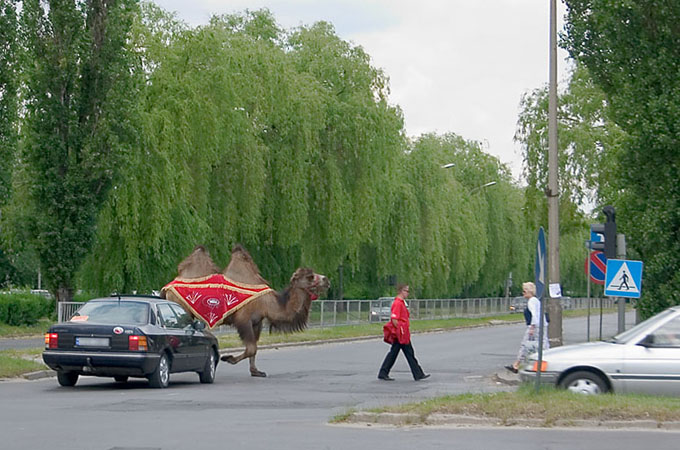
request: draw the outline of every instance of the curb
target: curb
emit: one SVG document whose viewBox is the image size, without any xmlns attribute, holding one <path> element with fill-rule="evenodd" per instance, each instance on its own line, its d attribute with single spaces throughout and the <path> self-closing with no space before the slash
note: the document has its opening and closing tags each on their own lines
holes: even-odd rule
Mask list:
<svg viewBox="0 0 680 450">
<path fill-rule="evenodd" d="M 445 414 L 435 413 L 425 416 L 413 413 L 388 413 L 354 412 L 343 422 L 355 425 L 368 425 L 375 424 L 399 427 L 408 426 L 443 426 L 466 427 L 507 427 L 530 428 L 561 428 L 618 429 L 659 430 L 680 431 L 680 422 L 675 421 L 663 422 L 652 420 L 633 420 L 629 421 L 621 420 L 602 421 L 598 420 L 591 421 L 579 419 L 561 419 L 548 424 L 544 419 L 525 419 L 517 418 L 507 419 L 456 414 Z"/>
<path fill-rule="evenodd" d="M 519 386 L 522 382 L 517 374 L 512 374 L 505 372 L 498 372 L 491 376 L 492 381 L 503 384 L 511 386 Z"/>
<path fill-rule="evenodd" d="M 46 369 L 48 370 L 43 370 L 22 374 L 22 378 L 29 380 L 36 380 L 46 378 L 54 377 L 56 376 L 56 372 L 50 369 Z"/>
</svg>

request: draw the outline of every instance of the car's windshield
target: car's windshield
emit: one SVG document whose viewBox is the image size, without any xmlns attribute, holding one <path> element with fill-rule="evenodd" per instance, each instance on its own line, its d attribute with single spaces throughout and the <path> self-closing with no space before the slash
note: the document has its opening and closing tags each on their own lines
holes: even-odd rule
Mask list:
<svg viewBox="0 0 680 450">
<path fill-rule="evenodd" d="M 122 323 L 139 325 L 148 323 L 148 304 L 140 302 L 118 301 L 113 300 L 104 302 L 89 302 L 83 305 L 75 314 L 71 321 L 84 321 L 111 324 L 120 324 Z"/>
<path fill-rule="evenodd" d="M 630 329 L 623 332 L 611 338 L 608 342 L 619 343 L 625 343 L 635 336 L 643 329 L 654 329 L 655 325 L 666 320 L 668 316 L 675 313 L 672 309 L 668 309 L 638 324 Z"/>
</svg>

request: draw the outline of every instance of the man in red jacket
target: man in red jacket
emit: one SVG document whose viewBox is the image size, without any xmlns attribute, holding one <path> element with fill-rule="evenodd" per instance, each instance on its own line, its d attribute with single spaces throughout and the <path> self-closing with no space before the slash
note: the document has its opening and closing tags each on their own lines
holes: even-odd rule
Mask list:
<svg viewBox="0 0 680 450">
<path fill-rule="evenodd" d="M 416 381 L 428 378 L 430 375 L 424 373 L 415 356 L 413 347 L 411 343 L 409 324 L 409 313 L 405 300 L 408 296 L 409 290 L 409 286 L 405 284 L 401 284 L 397 286 L 398 293 L 393 302 L 391 309 L 391 318 L 390 322 L 393 328 L 393 334 L 397 337 L 392 343 L 389 353 L 386 356 L 379 371 L 378 378 L 382 380 L 391 381 L 395 380 L 388 375 L 395 362 L 400 350 L 402 350 L 406 358 L 412 373 L 413 377 Z"/>
</svg>

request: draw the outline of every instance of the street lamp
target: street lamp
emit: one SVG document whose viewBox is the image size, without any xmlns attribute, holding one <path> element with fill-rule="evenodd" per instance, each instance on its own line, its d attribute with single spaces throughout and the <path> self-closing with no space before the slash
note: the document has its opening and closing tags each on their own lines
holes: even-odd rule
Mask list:
<svg viewBox="0 0 680 450">
<path fill-rule="evenodd" d="M 471 194 L 476 191 L 494 185 L 498 183 L 495 181 L 491 181 L 475 188 L 469 191 L 469 194 Z"/>
</svg>

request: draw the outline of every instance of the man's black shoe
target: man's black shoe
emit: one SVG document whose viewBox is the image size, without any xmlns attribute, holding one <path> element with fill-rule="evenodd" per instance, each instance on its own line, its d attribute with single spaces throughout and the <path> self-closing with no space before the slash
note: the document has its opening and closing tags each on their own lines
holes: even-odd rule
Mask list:
<svg viewBox="0 0 680 450">
<path fill-rule="evenodd" d="M 518 369 L 511 365 L 505 365 L 504 368 L 511 372 L 516 374 L 518 373 Z"/>
<path fill-rule="evenodd" d="M 389 376 L 380 376 L 379 374 L 378 379 L 388 381 L 394 381 L 394 378 L 393 378 Z"/>
<path fill-rule="evenodd" d="M 424 374 L 419 378 L 415 380 L 418 381 L 426 379 L 430 377 L 430 374 Z"/>
</svg>

